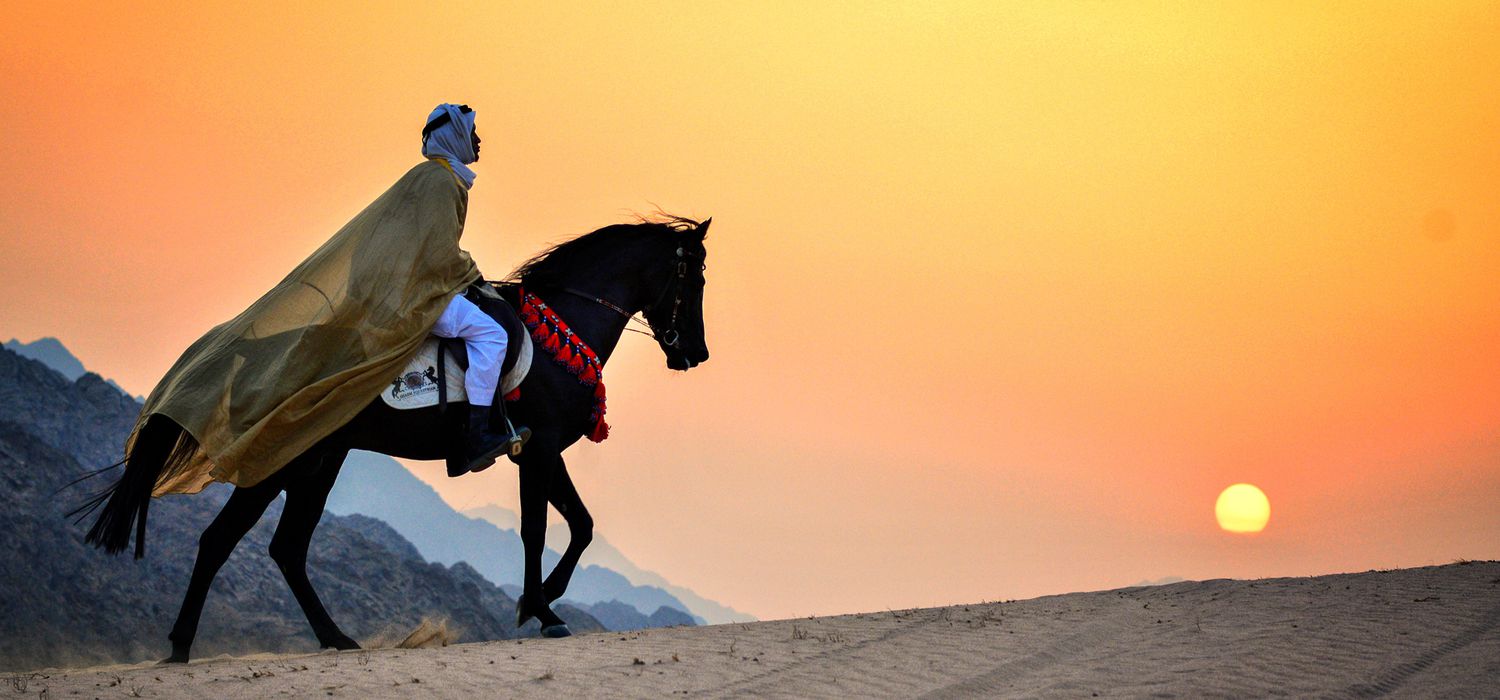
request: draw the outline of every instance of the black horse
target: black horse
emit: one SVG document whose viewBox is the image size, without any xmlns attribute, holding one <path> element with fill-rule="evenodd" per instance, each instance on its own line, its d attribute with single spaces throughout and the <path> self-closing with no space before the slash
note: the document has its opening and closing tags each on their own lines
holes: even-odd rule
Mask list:
<svg viewBox="0 0 1500 700">
<path fill-rule="evenodd" d="M 519 267 L 498 291 L 517 309 L 520 288 L 540 298 L 596 353 L 601 364 L 609 358 L 634 314 L 641 311 L 671 370 L 687 370 L 709 359 L 701 317 L 706 250 L 703 242 L 710 222 L 670 216 L 664 220 L 608 226 L 553 247 Z M 397 411 L 374 396 L 372 402 L 353 419 L 255 487 L 237 487 L 220 513 L 202 534 L 197 559 L 179 615 L 171 631 L 172 654 L 165 662 L 187 662 L 209 586 L 228 556 L 279 493 L 286 492 L 285 506 L 269 548 L 323 648 L 359 648 L 332 620 L 306 576 L 306 556 L 312 536 L 349 449 L 362 449 L 410 459 L 432 460 L 446 457 L 467 411 L 433 408 Z M 566 470 L 562 452 L 594 428 L 595 391 L 539 347 L 518 399 L 507 405 L 511 418 L 534 431 L 522 454 L 511 459 L 519 466 L 522 537 L 525 555 L 524 593 L 517 603 L 518 626 L 535 616 L 547 637 L 571 634 L 549 605 L 563 595 L 581 555 L 591 540 L 593 523 Z M 124 551 L 135 528 L 139 556 L 151 491 L 166 464 L 197 448 L 182 428 L 163 416 L 153 416 L 138 436 L 121 477 L 93 502 L 104 506 L 86 539 L 112 553 Z M 541 574 L 548 503 L 565 517 L 572 539 L 546 580 Z"/>
</svg>

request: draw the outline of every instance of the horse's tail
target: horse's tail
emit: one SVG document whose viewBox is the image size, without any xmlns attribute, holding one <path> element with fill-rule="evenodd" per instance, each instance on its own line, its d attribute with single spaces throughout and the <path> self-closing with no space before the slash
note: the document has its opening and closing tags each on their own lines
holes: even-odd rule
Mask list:
<svg viewBox="0 0 1500 700">
<path fill-rule="evenodd" d="M 132 525 L 136 535 L 135 559 L 144 557 L 147 514 L 156 485 L 163 474 L 171 475 L 181 470 L 197 453 L 199 446 L 195 439 L 177 423 L 161 415 L 151 415 L 140 430 L 123 463 L 126 469 L 117 481 L 70 513 L 79 522 L 99 508 L 99 514 L 84 540 L 115 555 L 129 546 Z"/>
</svg>

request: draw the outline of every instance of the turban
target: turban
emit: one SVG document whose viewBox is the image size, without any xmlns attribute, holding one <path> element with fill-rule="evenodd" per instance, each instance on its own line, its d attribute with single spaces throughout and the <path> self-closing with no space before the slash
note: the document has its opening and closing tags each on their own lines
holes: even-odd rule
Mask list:
<svg viewBox="0 0 1500 700">
<path fill-rule="evenodd" d="M 456 104 L 444 103 L 435 108 L 427 119 L 428 128 L 424 129 L 423 156 L 446 159 L 454 172 L 464 183 L 466 187 L 471 187 L 476 174 L 466 165 L 478 159 L 473 147 L 472 136 L 476 113 L 470 109 L 466 111 Z"/>
</svg>

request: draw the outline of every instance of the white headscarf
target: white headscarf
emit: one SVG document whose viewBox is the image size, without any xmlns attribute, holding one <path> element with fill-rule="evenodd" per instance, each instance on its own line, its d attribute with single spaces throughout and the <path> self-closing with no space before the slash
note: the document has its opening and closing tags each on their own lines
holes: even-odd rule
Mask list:
<svg viewBox="0 0 1500 700">
<path fill-rule="evenodd" d="M 478 159 L 473 149 L 472 136 L 476 113 L 472 110 L 466 113 L 462 112 L 458 106 L 450 103 L 444 103 L 435 108 L 426 120 L 429 124 L 445 114 L 449 117 L 448 122 L 430 132 L 424 143 L 422 151 L 424 156 L 444 158 L 467 187 L 472 187 L 476 174 L 466 165 Z"/>
</svg>

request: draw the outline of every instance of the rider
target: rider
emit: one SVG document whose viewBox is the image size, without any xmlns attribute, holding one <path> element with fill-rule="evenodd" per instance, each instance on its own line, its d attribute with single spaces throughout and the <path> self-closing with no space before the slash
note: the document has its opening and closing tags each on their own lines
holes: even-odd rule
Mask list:
<svg viewBox="0 0 1500 700">
<path fill-rule="evenodd" d="M 431 331 L 432 335 L 447 338 L 463 338 L 470 363 L 464 381 L 469 407 L 465 462 L 462 468 L 450 460 L 449 477 L 487 468 L 501 455 L 520 451 L 530 433 L 526 428 L 514 429 L 504 416 L 504 400 L 494 403 L 500 369 L 507 350 L 507 334 L 502 326 L 472 302 L 461 291 L 452 297 Z M 423 155 L 444 165 L 468 188 L 472 186 L 476 174 L 466 165 L 478 161 L 481 141 L 475 128 L 475 112 L 466 105 L 455 105 L 444 103 L 432 111 L 423 130 Z M 499 424 L 505 427 L 507 434 L 501 435 L 490 431 L 492 404 L 499 416 Z"/>
<path fill-rule="evenodd" d="M 142 471 L 138 487 L 156 495 L 198 492 L 214 481 L 252 488 L 357 419 L 434 333 L 465 339 L 473 365 L 466 375 L 471 427 L 463 444 L 454 446 L 450 469 L 455 475 L 484 467 L 525 441 L 528 432 L 511 430 L 493 396 L 505 345 L 505 332 L 460 295 L 471 288 L 489 297 L 472 257 L 460 247 L 473 173 L 466 165 L 477 160 L 479 140 L 474 131 L 474 112 L 464 106 L 442 104 L 430 114 L 423 136 L 423 159 L 245 310 L 207 332 L 182 353 L 147 398 L 125 447 L 128 454 L 148 423 L 176 427 L 174 456 L 154 473 Z M 491 433 L 490 426 L 505 426 L 506 435 Z"/>
</svg>

